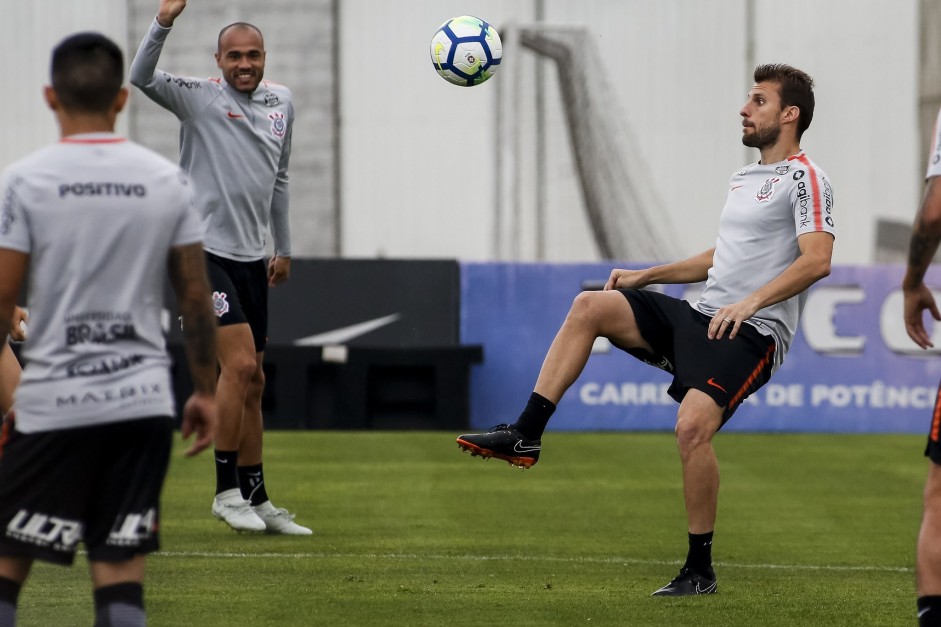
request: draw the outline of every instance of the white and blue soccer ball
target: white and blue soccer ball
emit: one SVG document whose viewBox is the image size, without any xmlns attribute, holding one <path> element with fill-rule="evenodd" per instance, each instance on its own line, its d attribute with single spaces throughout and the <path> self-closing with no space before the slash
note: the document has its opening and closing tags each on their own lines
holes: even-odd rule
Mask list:
<svg viewBox="0 0 941 627">
<path fill-rule="evenodd" d="M 438 74 L 450 83 L 462 86 L 472 86 L 480 84 L 491 77 L 502 58 L 502 44 L 496 29 L 485 21 L 473 16 L 460 16 L 449 20 L 440 26 L 432 38 L 430 48 L 432 62 Z"/>
</svg>

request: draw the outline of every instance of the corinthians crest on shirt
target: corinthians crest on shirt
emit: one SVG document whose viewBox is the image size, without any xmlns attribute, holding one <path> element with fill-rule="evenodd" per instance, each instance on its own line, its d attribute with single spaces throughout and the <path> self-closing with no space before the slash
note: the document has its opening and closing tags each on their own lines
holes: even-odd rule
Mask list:
<svg viewBox="0 0 941 627">
<path fill-rule="evenodd" d="M 757 202 L 766 202 L 770 200 L 774 193 L 774 185 L 781 180 L 775 177 L 767 179 L 758 191 L 756 197 Z"/>
<path fill-rule="evenodd" d="M 286 131 L 286 124 L 283 112 L 276 111 L 269 114 L 268 117 L 272 120 L 271 131 L 274 136 L 280 138 L 284 136 Z"/>
</svg>

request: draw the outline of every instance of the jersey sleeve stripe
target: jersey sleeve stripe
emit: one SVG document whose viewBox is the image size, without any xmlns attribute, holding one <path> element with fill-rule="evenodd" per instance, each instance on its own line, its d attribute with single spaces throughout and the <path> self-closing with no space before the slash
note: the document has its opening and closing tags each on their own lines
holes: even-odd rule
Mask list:
<svg viewBox="0 0 941 627">
<path fill-rule="evenodd" d="M 814 231 L 819 231 L 823 230 L 823 225 L 821 201 L 820 189 L 817 174 L 815 169 L 810 161 L 806 156 L 802 154 L 797 159 L 808 168 L 811 182 L 814 223 Z"/>
</svg>

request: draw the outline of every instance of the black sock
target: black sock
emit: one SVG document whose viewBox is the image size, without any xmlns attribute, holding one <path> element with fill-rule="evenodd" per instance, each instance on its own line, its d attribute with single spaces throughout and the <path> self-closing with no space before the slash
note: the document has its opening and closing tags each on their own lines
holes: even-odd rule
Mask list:
<svg viewBox="0 0 941 627">
<path fill-rule="evenodd" d="M 920 627 L 938 627 L 941 623 L 941 596 L 934 595 L 932 596 L 922 596 L 917 599 L 918 617 Z"/>
<path fill-rule="evenodd" d="M 512 426 L 527 438 L 533 440 L 541 439 L 543 433 L 549 420 L 556 408 L 555 404 L 537 393 L 533 392 L 531 395 L 526 407 L 517 420 Z"/>
<path fill-rule="evenodd" d="M 265 489 L 262 464 L 247 466 L 239 466 L 238 471 L 239 485 L 243 498 L 249 501 L 252 506 L 260 505 L 269 499 Z"/>
<path fill-rule="evenodd" d="M 18 598 L 22 584 L 4 577 L 0 577 L 0 627 L 14 627 L 16 624 L 16 614 Z"/>
<path fill-rule="evenodd" d="M 143 604 L 143 587 L 141 583 L 131 582 L 125 582 L 97 588 L 93 593 L 96 613 L 94 627 L 109 627 L 116 625 L 131 627 L 135 626 L 145 627 L 146 621 Z"/>
<path fill-rule="evenodd" d="M 689 549 L 688 554 L 684 568 L 690 568 L 702 576 L 712 579 L 714 575 L 711 552 L 713 536 L 714 531 L 702 534 L 688 534 L 689 542 Z"/>
<path fill-rule="evenodd" d="M 238 451 L 225 451 L 215 450 L 215 463 L 217 483 L 216 490 L 216 494 L 239 487 L 239 479 L 237 467 Z"/>
</svg>

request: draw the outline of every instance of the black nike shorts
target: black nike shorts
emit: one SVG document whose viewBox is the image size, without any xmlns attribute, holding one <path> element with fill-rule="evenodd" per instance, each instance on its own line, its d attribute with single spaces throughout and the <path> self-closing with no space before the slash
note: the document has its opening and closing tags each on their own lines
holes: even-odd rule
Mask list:
<svg viewBox="0 0 941 627">
<path fill-rule="evenodd" d="M 0 555 L 30 557 L 64 565 L 72 564 L 78 543 L 83 542 L 91 561 L 122 562 L 159 549 L 159 526 L 160 496 L 168 466 L 172 442 L 173 421 L 168 417 L 153 417 L 92 426 L 24 434 L 5 424 L 0 471 Z"/>
<path fill-rule="evenodd" d="M 941 464 L 941 442 L 938 441 L 941 436 L 941 406 L 941 385 L 939 385 L 929 430 L 927 446 L 926 445 L 925 456 L 929 457 L 931 461 L 937 464 Z"/>
<path fill-rule="evenodd" d="M 723 338 L 710 340 L 707 336 L 710 317 L 696 310 L 685 301 L 648 290 L 621 290 L 631 305 L 640 333 L 654 350 L 652 354 L 640 349 L 622 349 L 644 362 L 669 372 L 674 378 L 667 392 L 675 401 L 681 402 L 689 389 L 696 389 L 709 395 L 723 410 L 723 424 L 729 419 L 742 402 L 770 379 L 775 348 L 775 341 L 748 324 L 743 324 L 735 338 L 730 340 L 726 334 Z"/>
<path fill-rule="evenodd" d="M 248 323 L 252 333 L 256 352 L 264 351 L 267 341 L 268 311 L 268 286 L 267 267 L 264 260 L 244 262 L 224 258 L 207 252 L 206 257 L 209 282 L 212 290 L 213 307 L 220 326 L 244 323 Z"/>
</svg>

